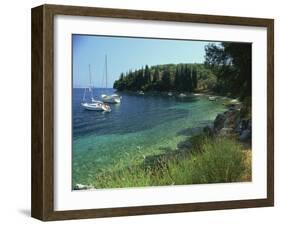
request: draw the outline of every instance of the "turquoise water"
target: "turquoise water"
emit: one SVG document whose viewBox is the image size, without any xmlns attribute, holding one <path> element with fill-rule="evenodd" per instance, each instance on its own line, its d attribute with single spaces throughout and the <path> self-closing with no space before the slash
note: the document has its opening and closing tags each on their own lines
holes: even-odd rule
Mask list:
<svg viewBox="0 0 281 226">
<path fill-rule="evenodd" d="M 81 108 L 80 104 L 83 94 L 83 89 L 74 89 L 73 94 L 73 151 L 72 160 L 73 184 L 81 183 L 82 184 L 93 185 L 96 175 L 102 171 L 115 170 L 130 165 L 140 163 L 146 156 L 164 153 L 168 150 L 172 150 L 176 149 L 179 142 L 185 140 L 190 134 L 188 129 L 193 128 L 202 127 L 212 122 L 215 118 L 217 114 L 225 110 L 221 100 L 210 102 L 206 96 L 192 96 L 182 99 L 165 95 L 143 95 L 124 93 L 120 93 L 122 100 L 121 104 L 111 106 L 113 112 L 107 113 L 87 111 Z M 94 94 L 97 98 L 103 93 L 113 93 L 114 89 L 101 90 L 103 89 L 95 89 Z"/>
</svg>

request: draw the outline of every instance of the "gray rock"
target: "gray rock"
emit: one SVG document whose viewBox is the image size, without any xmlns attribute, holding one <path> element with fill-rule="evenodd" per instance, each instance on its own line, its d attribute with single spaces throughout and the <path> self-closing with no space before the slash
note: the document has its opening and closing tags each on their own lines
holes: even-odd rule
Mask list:
<svg viewBox="0 0 281 226">
<path fill-rule="evenodd" d="M 214 131 L 217 133 L 219 133 L 222 128 L 231 128 L 235 130 L 237 130 L 238 127 L 239 129 L 240 117 L 240 111 L 238 110 L 228 110 L 222 114 L 218 114 L 214 122 Z"/>
<path fill-rule="evenodd" d="M 241 135 L 242 131 L 246 130 L 250 130 L 250 131 L 252 130 L 252 126 L 251 119 L 241 119 L 239 122 L 238 127 L 237 125 L 236 131 L 240 133 Z"/>
<path fill-rule="evenodd" d="M 248 129 L 251 130 L 252 130 L 252 120 L 250 118 L 248 121 Z"/>
<path fill-rule="evenodd" d="M 180 149 L 187 149 L 191 148 L 192 145 L 190 141 L 188 140 L 184 140 L 186 141 L 183 141 L 177 144 L 177 147 Z"/>
<path fill-rule="evenodd" d="M 234 133 L 234 129 L 232 128 L 223 128 L 219 131 L 218 135 L 221 136 L 229 136 L 233 134 Z"/>
<path fill-rule="evenodd" d="M 240 138 L 239 136 L 240 141 L 246 141 L 250 139 L 251 137 L 251 130 L 247 129 L 245 131 L 244 129 L 241 133 Z"/>
<path fill-rule="evenodd" d="M 213 129 L 209 126 L 205 126 L 203 129 L 203 133 L 208 136 L 213 136 L 214 134 L 214 133 Z"/>
<path fill-rule="evenodd" d="M 240 119 L 240 111 L 238 110 L 229 110 L 231 111 L 227 111 L 226 115 L 225 113 L 226 118 L 224 122 L 224 127 L 229 128 L 236 128 L 239 123 Z"/>
<path fill-rule="evenodd" d="M 167 154 L 159 154 L 157 155 L 145 156 L 143 164 L 144 164 L 144 167 L 148 167 L 152 168 L 157 167 L 161 167 L 164 163 L 165 165 L 165 163 L 169 157 L 169 155 Z"/>
<path fill-rule="evenodd" d="M 75 184 L 74 186 L 74 190 L 83 190 L 92 189 L 95 188 L 87 185 L 79 184 Z"/>
<path fill-rule="evenodd" d="M 234 130 L 235 132 L 240 134 L 242 130 L 241 129 L 241 123 L 239 120 L 239 122 Z"/>
<path fill-rule="evenodd" d="M 226 114 L 218 114 L 215 120 L 214 121 L 214 130 L 217 131 L 218 131 L 224 127 L 224 123 L 226 119 Z"/>
<path fill-rule="evenodd" d="M 219 136 L 225 136 L 240 135 L 240 140 L 243 141 L 250 139 L 251 139 L 251 135 L 252 125 L 251 119 L 245 118 L 241 119 L 240 109 L 230 109 L 222 114 L 218 114 L 214 122 L 214 132 Z"/>
</svg>

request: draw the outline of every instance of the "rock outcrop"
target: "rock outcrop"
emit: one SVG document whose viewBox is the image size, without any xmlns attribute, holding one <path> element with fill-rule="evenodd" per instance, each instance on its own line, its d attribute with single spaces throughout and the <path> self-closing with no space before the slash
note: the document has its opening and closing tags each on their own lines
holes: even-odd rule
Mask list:
<svg viewBox="0 0 281 226">
<path fill-rule="evenodd" d="M 85 190 L 94 189 L 94 187 L 86 185 L 80 184 L 75 184 L 74 186 L 74 190 Z"/>
<path fill-rule="evenodd" d="M 251 134 L 252 128 L 251 123 L 251 119 L 247 118 L 242 118 L 241 116 L 240 109 L 235 109 L 231 108 L 220 115 L 219 113 L 214 121 L 214 127 L 213 129 L 215 134 L 219 136 L 238 136 L 241 141 L 249 141 L 251 138 Z"/>
</svg>

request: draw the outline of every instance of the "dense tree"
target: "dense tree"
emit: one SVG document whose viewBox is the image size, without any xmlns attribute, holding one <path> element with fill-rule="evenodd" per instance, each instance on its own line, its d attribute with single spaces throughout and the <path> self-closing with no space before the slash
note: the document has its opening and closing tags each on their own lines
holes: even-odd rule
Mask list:
<svg viewBox="0 0 281 226">
<path fill-rule="evenodd" d="M 120 91 L 125 90 L 138 91 L 136 90 L 151 91 L 170 91 L 172 90 L 182 92 L 192 92 L 198 89 L 205 89 L 211 87 L 209 84 L 215 81 L 213 78 L 214 77 L 210 69 L 207 69 L 204 65 L 200 64 L 193 65 L 191 64 L 171 64 L 167 65 L 159 65 L 148 67 L 147 65 L 143 68 L 133 71 L 135 72 L 130 71 L 124 75 L 123 72 L 120 76 L 119 80 L 115 80 L 114 87 Z"/>
<path fill-rule="evenodd" d="M 240 96 L 242 99 L 248 96 L 251 96 L 252 70 L 251 59 L 252 51 L 252 45 L 249 43 L 229 43 L 225 42 L 220 44 L 209 44 L 205 49 L 206 54 L 205 57 L 205 63 L 213 72 L 217 78 L 217 83 L 215 87 L 214 87 L 216 91 L 224 94 L 228 93 L 235 96 Z"/>
</svg>

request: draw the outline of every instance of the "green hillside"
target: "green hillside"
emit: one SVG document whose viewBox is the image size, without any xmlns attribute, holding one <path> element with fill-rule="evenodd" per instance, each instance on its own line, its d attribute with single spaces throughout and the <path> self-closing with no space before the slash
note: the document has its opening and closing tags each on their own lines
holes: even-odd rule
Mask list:
<svg viewBox="0 0 281 226">
<path fill-rule="evenodd" d="M 188 92 L 192 92 L 200 90 L 212 89 L 216 83 L 216 77 L 211 70 L 206 68 L 203 64 L 168 64 L 164 65 L 157 65 L 149 67 L 147 65 L 143 68 L 132 71 L 127 72 L 126 74 L 122 73 L 119 79 L 115 81 L 114 86 L 118 91 L 136 91 L 140 90 L 147 91 L 171 91 Z"/>
</svg>

